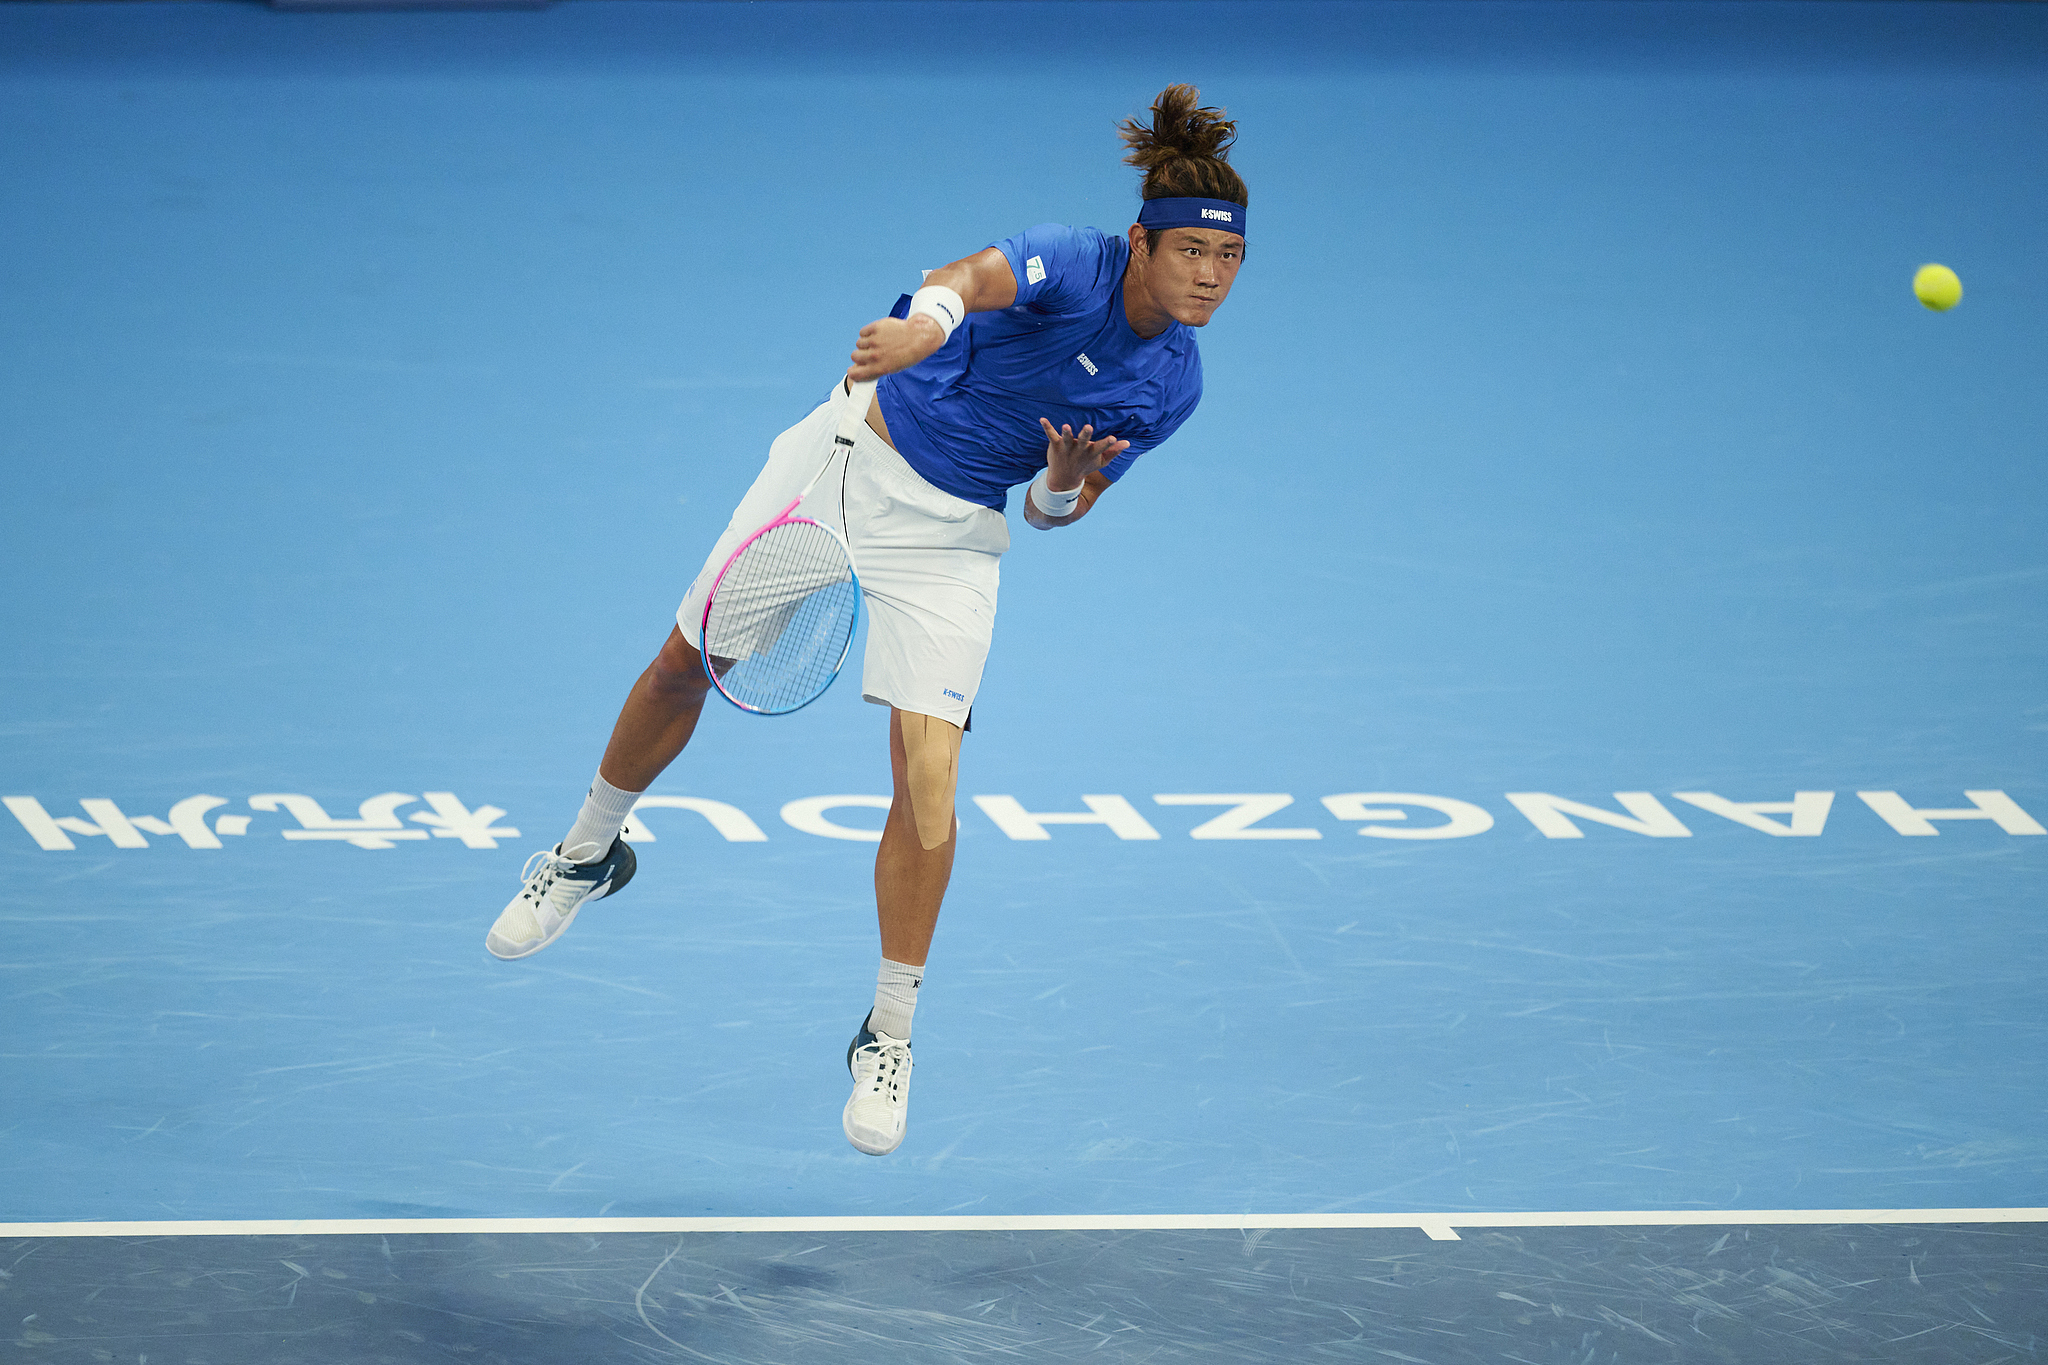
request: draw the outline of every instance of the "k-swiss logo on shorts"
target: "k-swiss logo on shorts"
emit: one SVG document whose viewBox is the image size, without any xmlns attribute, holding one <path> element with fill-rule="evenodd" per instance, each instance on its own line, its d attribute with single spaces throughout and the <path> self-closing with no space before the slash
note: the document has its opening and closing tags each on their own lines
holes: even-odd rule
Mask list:
<svg viewBox="0 0 2048 1365">
<path fill-rule="evenodd" d="M 962 702 L 966 701 L 964 695 L 951 689 L 942 689 L 943 695 Z"/>
<path fill-rule="evenodd" d="M 1077 360 L 1089 375 L 1093 376 L 1098 374 L 1098 366 L 1084 353 L 1077 355 Z"/>
<path fill-rule="evenodd" d="M 1042 282 L 1047 276 L 1040 256 L 1034 256 L 1025 260 L 1027 284 L 1036 284 Z"/>
<path fill-rule="evenodd" d="M 1227 223 L 1234 222 L 1234 215 L 1227 211 L 1211 209 L 1202 209 L 1200 213 L 1202 218 L 1219 220 Z"/>
</svg>

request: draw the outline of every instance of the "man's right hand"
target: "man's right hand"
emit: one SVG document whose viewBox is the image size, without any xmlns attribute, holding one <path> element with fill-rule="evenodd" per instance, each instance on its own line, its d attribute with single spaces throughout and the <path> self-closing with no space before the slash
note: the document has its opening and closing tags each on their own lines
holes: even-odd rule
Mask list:
<svg viewBox="0 0 2048 1365">
<path fill-rule="evenodd" d="M 857 382 L 868 381 L 909 368 L 927 358 L 943 344 L 945 337 L 937 322 L 928 317 L 919 316 L 908 319 L 884 318 L 868 324 L 859 333 L 847 377 Z"/>
<path fill-rule="evenodd" d="M 868 381 L 915 366 L 940 348 L 946 335 L 934 319 L 921 316 L 907 319 L 883 318 L 866 326 L 860 331 L 848 377 L 856 381 Z M 1006 258 L 995 248 L 989 248 L 926 274 L 924 284 L 946 286 L 958 293 L 968 313 L 1009 308 L 1016 300 L 1017 283 Z"/>
</svg>

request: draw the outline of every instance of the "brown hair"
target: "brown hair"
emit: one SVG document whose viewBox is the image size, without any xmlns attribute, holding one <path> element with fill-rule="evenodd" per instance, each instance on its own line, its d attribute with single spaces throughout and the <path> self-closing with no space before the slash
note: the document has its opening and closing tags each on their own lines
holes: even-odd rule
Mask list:
<svg viewBox="0 0 2048 1365">
<path fill-rule="evenodd" d="M 1140 198 L 1190 197 L 1224 200 L 1248 207 L 1248 190 L 1241 176 L 1227 162 L 1228 152 L 1236 138 L 1236 125 L 1221 108 L 1200 107 L 1197 87 L 1177 83 L 1164 89 L 1152 105 L 1150 126 L 1128 118 L 1118 128 L 1128 150 L 1125 161 L 1145 170 Z M 1156 229 L 1148 231 L 1148 249 L 1155 249 L 1160 232 Z"/>
</svg>

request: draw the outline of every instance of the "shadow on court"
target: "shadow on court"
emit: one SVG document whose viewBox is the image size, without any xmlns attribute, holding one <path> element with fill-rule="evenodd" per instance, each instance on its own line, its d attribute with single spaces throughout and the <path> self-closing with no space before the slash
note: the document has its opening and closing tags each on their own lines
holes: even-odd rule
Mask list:
<svg viewBox="0 0 2048 1365">
<path fill-rule="evenodd" d="M 3 1302 L 22 1318 L 13 1340 L 21 1362 L 185 1361 L 224 1365 L 330 1362 L 899 1361 L 1395 1360 L 1437 1362 L 1945 1362 L 2037 1359 L 2048 1297 L 2048 1228 L 2027 1226 L 1563 1228 L 1468 1232 L 1463 1241 L 1431 1243 L 1414 1231 L 1133 1232 L 245 1237 L 25 1240 L 6 1247 Z"/>
</svg>

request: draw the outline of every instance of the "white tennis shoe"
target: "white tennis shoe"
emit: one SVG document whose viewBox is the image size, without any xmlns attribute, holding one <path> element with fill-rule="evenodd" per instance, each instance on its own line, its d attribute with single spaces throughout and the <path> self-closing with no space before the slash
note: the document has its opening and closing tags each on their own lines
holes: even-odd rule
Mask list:
<svg viewBox="0 0 2048 1365">
<path fill-rule="evenodd" d="M 634 874 L 638 863 L 630 847 L 617 837 L 603 859 L 582 865 L 565 857 L 559 844 L 552 850 L 534 853 L 522 873 L 522 887 L 488 932 L 485 946 L 492 955 L 504 960 L 515 960 L 537 953 L 565 932 L 584 903 L 604 897 L 624 887 Z"/>
<path fill-rule="evenodd" d="M 842 1127 L 850 1143 L 862 1153 L 879 1156 L 891 1153 L 902 1143 L 907 1125 L 908 1088 L 913 1064 L 909 1042 L 871 1031 L 866 1020 L 848 1049 L 848 1066 L 854 1080 L 853 1092 L 843 1112 Z"/>
</svg>

